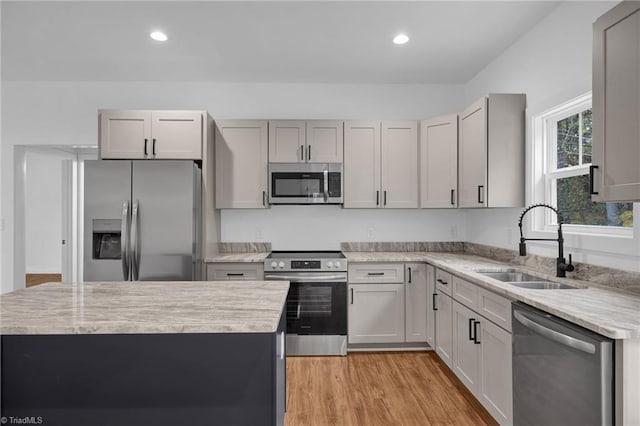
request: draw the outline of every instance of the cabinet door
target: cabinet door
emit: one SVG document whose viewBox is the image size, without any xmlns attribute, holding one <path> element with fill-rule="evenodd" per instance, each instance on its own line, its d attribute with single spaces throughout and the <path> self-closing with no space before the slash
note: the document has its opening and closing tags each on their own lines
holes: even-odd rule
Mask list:
<svg viewBox="0 0 640 426">
<path fill-rule="evenodd" d="M 321 121 L 306 121 L 306 161 L 313 163 L 343 163 L 343 121 L 319 120 Z"/>
<path fill-rule="evenodd" d="M 405 305 L 404 284 L 349 284 L 350 295 L 348 318 L 348 343 L 392 343 L 405 342 Z"/>
<path fill-rule="evenodd" d="M 294 163 L 305 162 L 307 157 L 307 153 L 305 149 L 305 121 L 300 121 L 283 120 L 279 121 L 269 121 L 269 162 Z"/>
<path fill-rule="evenodd" d="M 151 157 L 157 159 L 183 159 L 202 160 L 203 122 L 202 111 L 152 111 L 152 130 Z"/>
<path fill-rule="evenodd" d="M 451 298 L 439 290 L 436 290 L 436 301 L 435 305 L 436 313 L 436 352 L 449 368 L 453 368 L 453 303 Z"/>
<path fill-rule="evenodd" d="M 216 208 L 265 208 L 267 204 L 267 121 L 231 120 L 221 120 L 216 122 L 215 145 Z"/>
<path fill-rule="evenodd" d="M 640 3 L 633 1 L 628 1 L 620 4 L 598 19 L 594 24 L 593 77 L 593 164 L 599 168 L 594 170 L 595 184 L 594 201 L 640 201 L 640 195 L 640 119 L 640 45 Z"/>
<path fill-rule="evenodd" d="M 406 342 L 423 342 L 427 341 L 427 306 L 430 295 L 428 294 L 426 265 L 418 263 L 405 264 L 405 303 L 406 315 L 405 332 Z"/>
<path fill-rule="evenodd" d="M 401 122 L 382 122 L 382 129 L 381 179 L 382 199 L 382 207 L 387 208 L 418 208 L 418 154 L 417 121 L 403 121 Z"/>
<path fill-rule="evenodd" d="M 501 425 L 509 425 L 513 424 L 512 409 L 512 335 L 489 321 L 481 319 L 482 323 L 479 331 L 480 349 L 481 347 L 480 386 L 477 396 L 482 404 Z"/>
<path fill-rule="evenodd" d="M 376 208 L 380 206 L 380 160 L 381 150 L 380 123 L 373 121 L 353 121 L 344 123 L 344 208 Z"/>
<path fill-rule="evenodd" d="M 479 334 L 479 328 L 476 324 L 480 318 L 477 314 L 458 302 L 454 300 L 453 305 L 453 344 L 454 348 L 453 353 L 453 370 L 456 375 L 475 396 L 479 390 L 480 373 L 480 354 L 481 348 L 479 342 L 479 336 L 474 339 L 474 335 L 477 330 Z"/>
<path fill-rule="evenodd" d="M 436 292 L 435 287 L 435 268 L 431 265 L 427 265 L 426 268 L 427 292 L 427 332 L 426 341 L 431 347 L 435 349 L 436 320 L 435 299 L 438 296 L 434 296 Z"/>
<path fill-rule="evenodd" d="M 119 110 L 101 110 L 99 113 L 99 133 L 100 159 L 145 159 L 151 152 L 151 113 L 147 111 Z"/>
<path fill-rule="evenodd" d="M 458 136 L 458 114 L 449 115 L 427 120 L 421 122 L 420 143 L 420 160 L 421 208 L 455 208 L 457 204 L 457 186 Z"/>
<path fill-rule="evenodd" d="M 460 116 L 459 161 L 459 177 L 458 181 L 459 189 L 459 207 L 486 207 L 487 155 L 487 99 L 483 97 L 464 111 Z"/>
</svg>

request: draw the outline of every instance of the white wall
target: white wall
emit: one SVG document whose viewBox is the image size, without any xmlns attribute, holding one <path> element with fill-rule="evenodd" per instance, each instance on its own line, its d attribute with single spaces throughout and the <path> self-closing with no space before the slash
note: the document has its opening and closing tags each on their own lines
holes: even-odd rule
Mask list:
<svg viewBox="0 0 640 426">
<path fill-rule="evenodd" d="M 62 175 L 61 158 L 36 152 L 28 152 L 26 156 L 26 179 L 25 202 L 26 211 L 25 222 L 26 244 L 26 265 L 25 269 L 27 273 L 61 273 L 62 203 Z"/>
<path fill-rule="evenodd" d="M 21 273 L 17 268 L 14 273 L 14 244 L 20 245 L 13 237 L 14 213 L 14 147 L 21 145 L 84 145 L 97 143 L 97 110 L 101 108 L 151 109 L 155 108 L 206 109 L 215 118 L 305 118 L 314 119 L 333 118 L 356 119 L 416 119 L 429 117 L 457 110 L 463 101 L 463 87 L 458 85 L 347 85 L 325 84 L 243 84 L 196 82 L 3 82 L 2 105 L 2 212 L 6 225 L 2 238 L 2 293 L 20 287 Z M 224 234 L 230 241 L 248 240 L 232 214 L 225 214 L 223 226 Z M 415 229 L 419 229 L 425 220 L 430 221 L 431 215 L 427 214 L 410 216 Z M 266 213 L 276 222 L 286 220 L 288 213 L 274 209 Z M 379 229 L 387 229 L 394 219 L 380 219 Z M 348 241 L 336 233 L 329 241 Z M 300 239 L 304 240 L 306 234 L 300 234 Z"/>
<path fill-rule="evenodd" d="M 568 2 L 562 4 L 472 79 L 465 87 L 465 102 L 469 103 L 486 93 L 493 92 L 518 92 L 527 94 L 527 123 L 531 124 L 531 118 L 552 107 L 572 99 L 591 90 L 592 24 L 598 17 L 614 6 L 616 2 Z M 605 241 L 595 238 L 567 236 L 566 248 L 573 253 L 576 260 L 635 271 L 640 270 L 640 243 L 639 228 L 636 220 L 635 241 Z M 472 210 L 467 213 L 467 240 L 474 242 L 512 249 L 516 249 L 518 233 L 517 222 L 522 209 L 492 209 L 488 210 Z M 530 252 L 551 256 L 557 255 L 557 244 L 532 243 Z M 527 130 L 527 154 L 531 153 L 531 125 Z M 531 184 L 531 173 L 527 172 L 527 189 Z M 636 218 L 640 209 L 636 208 Z M 532 201 L 529 193 L 528 202 Z"/>
<path fill-rule="evenodd" d="M 465 241 L 465 212 L 448 210 L 390 209 L 344 209 L 339 206 L 274 206 L 266 210 L 222 210 L 222 240 L 228 242 L 263 241 L 271 242 L 273 250 L 340 250 L 340 242 L 395 241 Z"/>
</svg>

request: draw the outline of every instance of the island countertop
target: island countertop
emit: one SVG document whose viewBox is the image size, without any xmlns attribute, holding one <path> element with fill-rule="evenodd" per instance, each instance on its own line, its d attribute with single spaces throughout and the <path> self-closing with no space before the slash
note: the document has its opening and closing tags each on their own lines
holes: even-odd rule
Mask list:
<svg viewBox="0 0 640 426">
<path fill-rule="evenodd" d="M 0 295 L 0 335 L 66 334 L 157 334 L 180 333 L 268 333 L 276 331 L 285 303 L 289 285 L 286 281 L 198 281 L 194 282 L 117 282 L 49 283 Z"/>
</svg>

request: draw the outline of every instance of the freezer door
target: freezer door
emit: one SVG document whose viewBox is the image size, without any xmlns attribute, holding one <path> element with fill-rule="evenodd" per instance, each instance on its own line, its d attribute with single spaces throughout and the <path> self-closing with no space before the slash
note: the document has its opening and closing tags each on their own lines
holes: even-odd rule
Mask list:
<svg viewBox="0 0 640 426">
<path fill-rule="evenodd" d="M 192 161 L 133 161 L 132 219 L 131 235 L 132 253 L 132 268 L 133 280 L 157 281 L 180 280 L 192 280 L 196 278 L 194 272 L 196 265 L 196 213 L 198 208 L 195 197 L 194 185 L 196 168 Z"/>
<path fill-rule="evenodd" d="M 130 269 L 130 262 L 128 261 L 129 241 L 128 233 L 130 216 L 131 180 L 132 161 L 84 161 L 84 206 L 83 277 L 84 281 L 129 281 Z"/>
</svg>

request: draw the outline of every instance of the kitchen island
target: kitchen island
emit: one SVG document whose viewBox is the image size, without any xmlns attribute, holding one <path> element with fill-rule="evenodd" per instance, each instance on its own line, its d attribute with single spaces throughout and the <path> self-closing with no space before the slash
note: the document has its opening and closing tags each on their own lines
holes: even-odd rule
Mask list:
<svg viewBox="0 0 640 426">
<path fill-rule="evenodd" d="M 284 340 L 286 319 L 283 314 L 288 288 L 288 282 L 248 281 L 228 282 L 124 282 L 67 284 L 49 283 L 0 296 L 0 332 L 2 336 L 1 392 L 2 416 L 17 419 L 31 418 L 44 424 L 87 425 L 280 425 L 284 422 L 286 361 Z"/>
</svg>

